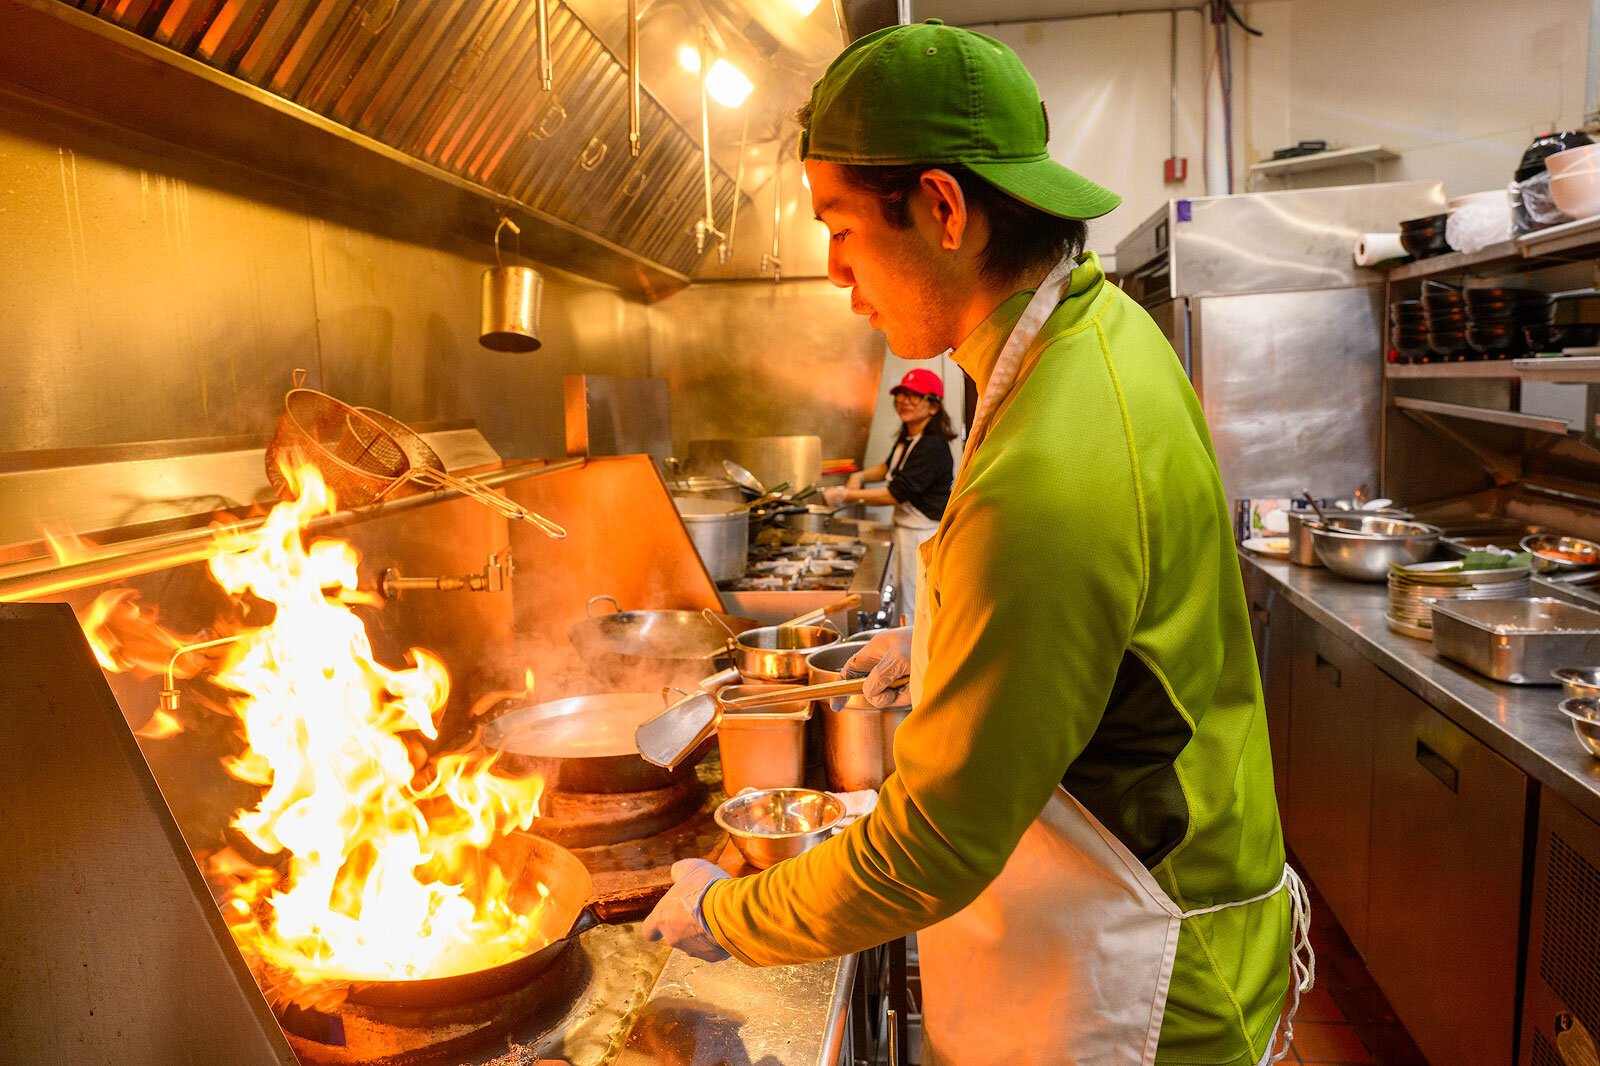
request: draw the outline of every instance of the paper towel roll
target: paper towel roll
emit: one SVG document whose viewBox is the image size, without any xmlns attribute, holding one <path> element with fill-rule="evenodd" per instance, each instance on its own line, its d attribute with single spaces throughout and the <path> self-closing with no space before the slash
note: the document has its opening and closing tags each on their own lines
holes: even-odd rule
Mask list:
<svg viewBox="0 0 1600 1066">
<path fill-rule="evenodd" d="M 1357 266 L 1371 266 L 1385 261 L 1404 257 L 1408 254 L 1401 244 L 1399 233 L 1363 233 L 1354 245 L 1354 260 Z"/>
</svg>

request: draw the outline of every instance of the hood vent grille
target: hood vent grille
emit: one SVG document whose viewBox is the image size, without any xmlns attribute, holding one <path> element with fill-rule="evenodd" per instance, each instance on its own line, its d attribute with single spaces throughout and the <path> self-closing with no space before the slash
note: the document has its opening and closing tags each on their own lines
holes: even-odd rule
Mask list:
<svg viewBox="0 0 1600 1066">
<path fill-rule="evenodd" d="M 565 5 L 549 0 L 549 19 L 555 90 L 547 93 L 540 86 L 535 5 L 527 0 L 82 0 L 74 7 L 287 100 L 403 153 L 600 237 L 681 274 L 691 274 L 698 261 L 691 232 L 704 204 L 698 143 L 646 92 L 641 99 L 641 157 L 628 154 L 628 76 L 622 64 Z M 713 199 L 718 219 L 731 217 L 734 184 L 720 168 L 713 168 Z"/>
</svg>

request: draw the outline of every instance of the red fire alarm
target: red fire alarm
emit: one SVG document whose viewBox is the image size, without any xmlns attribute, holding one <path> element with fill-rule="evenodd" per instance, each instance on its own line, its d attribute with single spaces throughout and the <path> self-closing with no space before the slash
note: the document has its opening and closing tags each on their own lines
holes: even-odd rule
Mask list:
<svg viewBox="0 0 1600 1066">
<path fill-rule="evenodd" d="M 1164 160 L 1164 182 L 1169 183 L 1185 182 L 1187 175 L 1187 158 L 1171 157 Z"/>
</svg>

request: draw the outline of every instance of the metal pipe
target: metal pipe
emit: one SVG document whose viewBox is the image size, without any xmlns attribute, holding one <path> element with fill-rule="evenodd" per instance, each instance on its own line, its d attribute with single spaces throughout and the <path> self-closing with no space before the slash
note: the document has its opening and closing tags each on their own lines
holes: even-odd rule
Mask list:
<svg viewBox="0 0 1600 1066">
<path fill-rule="evenodd" d="M 536 11 L 540 73 L 543 89 L 550 92 L 553 88 L 553 71 L 549 35 L 548 0 L 537 0 Z"/>
<path fill-rule="evenodd" d="M 706 32 L 702 26 L 699 36 L 699 48 L 700 66 L 699 72 L 702 168 L 705 204 L 703 217 L 695 224 L 696 253 L 703 254 L 708 240 L 715 239 L 720 242 L 724 239 L 723 234 L 715 227 L 709 133 L 709 95 L 707 85 L 707 78 L 710 56 Z"/>
<path fill-rule="evenodd" d="M 781 259 L 779 255 L 782 200 L 782 175 L 785 141 L 780 131 L 777 143 L 773 181 L 773 194 L 774 200 L 772 246 L 770 253 L 763 255 L 760 269 L 764 272 L 771 268 L 774 283 L 781 281 L 782 272 Z"/>
<path fill-rule="evenodd" d="M 37 560 L 0 569 L 0 603 L 39 599 L 96 585 L 125 579 L 184 564 L 205 561 L 260 528 L 266 520 L 264 516 L 221 527 L 187 531 L 136 540 L 82 559 L 63 563 Z M 405 511 L 463 495 L 454 489 L 442 489 L 319 518 L 307 524 L 309 532 L 333 529 L 371 518 Z M 586 459 L 578 457 L 554 461 L 532 460 L 476 477 L 481 483 L 492 486 L 584 466 Z"/>
<path fill-rule="evenodd" d="M 744 110 L 734 184 L 733 201 L 729 227 L 726 240 L 719 249 L 719 262 L 726 263 L 731 257 L 734 250 L 743 178 L 745 169 L 745 157 L 748 135 L 749 119 L 751 107 Z"/>
<path fill-rule="evenodd" d="M 639 23 L 638 0 L 629 0 L 628 11 L 629 22 L 628 57 L 630 90 L 629 111 L 629 133 L 630 155 L 636 159 L 640 154 L 641 147 L 640 75 L 639 68 Z"/>
<path fill-rule="evenodd" d="M 1178 13 L 1175 8 L 1170 15 L 1169 89 L 1170 97 L 1169 124 L 1169 159 L 1176 159 L 1178 155 L 1177 149 L 1178 81 Z"/>
</svg>

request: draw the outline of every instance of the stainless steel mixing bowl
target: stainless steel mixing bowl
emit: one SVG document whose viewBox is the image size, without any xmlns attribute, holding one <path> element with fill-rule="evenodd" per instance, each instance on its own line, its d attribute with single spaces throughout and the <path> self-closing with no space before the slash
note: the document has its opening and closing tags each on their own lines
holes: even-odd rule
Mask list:
<svg viewBox="0 0 1600 1066">
<path fill-rule="evenodd" d="M 845 814 L 844 802 L 829 793 L 803 788 L 780 788 L 746 792 L 728 799 L 716 809 L 714 816 L 716 823 L 729 833 L 735 844 L 753 866 L 764 869 L 782 860 L 796 856 L 826 839 Z"/>
<path fill-rule="evenodd" d="M 1440 529 L 1424 523 L 1379 517 L 1363 518 L 1355 528 L 1331 529 L 1315 526 L 1311 528 L 1314 550 L 1324 566 L 1339 575 L 1352 580 L 1377 582 L 1386 580 L 1392 563 L 1418 563 L 1433 553 L 1439 541 Z"/>
</svg>

